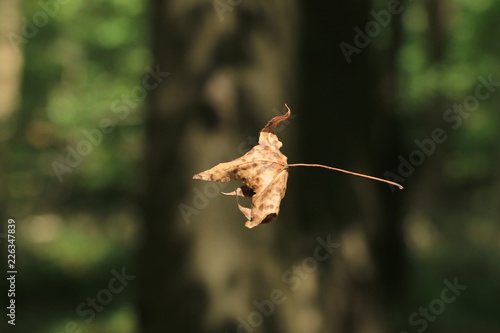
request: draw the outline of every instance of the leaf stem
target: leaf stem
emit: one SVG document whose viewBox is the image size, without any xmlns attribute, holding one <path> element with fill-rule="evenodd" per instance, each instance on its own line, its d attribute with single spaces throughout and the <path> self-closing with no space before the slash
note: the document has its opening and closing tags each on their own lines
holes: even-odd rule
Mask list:
<svg viewBox="0 0 500 333">
<path fill-rule="evenodd" d="M 328 169 L 341 172 L 350 174 L 379 181 L 384 182 L 397 187 L 401 190 L 403 189 L 403 186 L 397 183 L 388 180 L 362 174 L 349 171 L 342 169 L 332 167 L 319 164 L 313 164 L 297 163 L 295 164 L 288 164 L 288 167 L 302 166 L 309 167 L 319 167 Z"/>
</svg>

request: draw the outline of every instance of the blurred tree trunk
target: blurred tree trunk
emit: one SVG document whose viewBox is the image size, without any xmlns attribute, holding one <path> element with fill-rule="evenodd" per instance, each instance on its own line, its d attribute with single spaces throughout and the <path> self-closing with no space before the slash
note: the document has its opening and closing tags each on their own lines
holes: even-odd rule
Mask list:
<svg viewBox="0 0 500 333">
<path fill-rule="evenodd" d="M 302 1 L 303 27 L 301 38 L 300 110 L 308 110 L 299 123 L 301 161 L 326 164 L 382 177 L 385 170 L 392 170 L 399 150 L 396 118 L 398 89 L 396 59 L 401 37 L 401 15 L 390 15 L 391 23 L 386 27 L 380 27 L 379 33 L 362 41 L 366 46 L 355 45 L 356 26 L 364 32 L 367 23 L 375 20 L 369 10 L 387 10 L 387 6 L 373 9 L 371 0 L 350 2 L 316 2 Z M 385 309 L 400 294 L 405 274 L 405 251 L 401 228 L 403 191 L 392 193 L 388 185 L 351 176 L 303 169 L 297 172 L 301 177 L 300 191 L 301 229 L 311 235 L 331 233 L 340 244 L 340 255 L 334 257 L 331 267 L 322 273 L 320 284 L 323 288 L 318 296 L 324 310 L 325 332 L 387 332 Z M 358 49 L 347 58 L 340 49 L 343 41 Z M 374 43 L 388 46 L 373 48 Z"/>
<path fill-rule="evenodd" d="M 441 200 L 450 196 L 443 192 L 441 179 L 443 179 L 443 171 L 442 166 L 450 149 L 450 144 L 451 140 L 448 140 L 440 145 L 435 150 L 442 152 L 439 154 L 433 154 L 419 169 L 415 174 L 415 191 L 417 192 L 416 199 L 412 206 L 421 211 L 433 211 L 437 213 L 442 210 Z M 454 6 L 450 1 L 446 0 L 437 1 L 427 0 L 422 4 L 426 14 L 428 29 L 425 36 L 425 48 L 427 52 L 427 60 L 428 66 L 438 68 L 447 58 L 449 42 L 449 28 L 450 22 L 455 11 Z M 427 105 L 418 114 L 418 118 L 413 121 L 425 128 L 440 128 L 442 125 L 442 117 L 443 111 L 450 107 L 454 102 L 440 92 L 436 92 Z"/>
<path fill-rule="evenodd" d="M 248 314 L 253 296 L 258 298 L 264 266 L 270 251 L 269 245 L 259 245 L 263 238 L 269 239 L 273 232 L 251 234 L 243 227 L 244 217 L 237 211 L 235 202 L 231 199 L 229 212 L 227 197 L 219 196 L 213 199 L 221 189 L 218 185 L 193 181 L 192 175 L 225 160 L 232 160 L 255 144 L 255 138 L 249 138 L 250 133 L 255 136 L 273 113 L 273 108 L 281 108 L 292 88 L 293 30 L 293 5 L 284 0 L 271 0 L 252 2 L 157 0 L 151 2 L 153 67 L 170 74 L 159 87 L 149 93 L 150 101 L 146 116 L 145 176 L 142 202 L 143 236 L 139 257 L 138 281 L 139 285 L 137 306 L 142 332 L 172 331 L 179 332 L 236 331 L 237 316 Z M 274 318 L 261 325 L 273 332 Z M 256 267 L 259 262 L 263 267 Z"/>
<path fill-rule="evenodd" d="M 21 71 L 23 62 L 22 49 L 18 48 L 18 44 L 14 42 L 15 36 L 21 36 L 21 19 L 20 6 L 21 2 L 17 0 L 10 0 L 0 2 L 0 35 L 1 37 L 0 44 L 0 121 L 5 121 L 17 107 L 19 96 L 19 90 L 21 79 Z"/>
</svg>

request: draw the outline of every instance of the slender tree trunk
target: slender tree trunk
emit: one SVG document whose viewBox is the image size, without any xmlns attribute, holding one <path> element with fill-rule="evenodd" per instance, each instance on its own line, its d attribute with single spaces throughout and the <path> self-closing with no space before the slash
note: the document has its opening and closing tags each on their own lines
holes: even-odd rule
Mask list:
<svg viewBox="0 0 500 333">
<path fill-rule="evenodd" d="M 220 162 L 234 159 L 252 146 L 260 128 L 271 117 L 280 112 L 292 88 L 293 78 L 294 5 L 285 0 L 232 2 L 232 6 L 215 7 L 216 1 L 152 0 L 153 66 L 170 73 L 159 87 L 152 91 L 146 116 L 146 141 L 144 167 L 145 172 L 142 203 L 143 231 L 138 273 L 139 284 L 137 305 L 142 332 L 172 331 L 181 332 L 236 331 L 239 316 L 247 318 L 254 299 L 268 297 L 269 288 L 262 288 L 268 281 L 272 247 L 272 233 L 250 233 L 244 227 L 244 218 L 237 209 L 235 202 L 217 194 L 223 189 L 219 185 L 192 180 L 193 175 Z M 276 316 L 261 325 L 260 329 L 276 331 Z"/>
<path fill-rule="evenodd" d="M 374 19 L 368 14 L 372 8 L 372 1 L 361 1 L 337 3 L 321 3 L 302 1 L 303 20 L 301 66 L 301 110 L 308 110 L 300 122 L 301 161 L 326 164 L 381 177 L 396 157 L 398 149 L 398 135 L 396 123 L 397 73 L 395 57 L 399 46 L 401 16 L 392 15 L 391 25 L 381 29 L 381 33 L 371 38 L 364 48 L 355 45 L 356 27 L 364 31 L 366 23 Z M 331 261 L 332 265 L 322 272 L 320 279 L 321 292 L 317 296 L 323 306 L 324 332 L 383 332 L 387 329 L 383 310 L 389 299 L 389 295 L 397 292 L 403 278 L 405 253 L 401 229 L 401 202 L 387 185 L 340 174 L 328 174 L 317 172 L 314 177 L 310 171 L 301 170 L 300 200 L 302 229 L 310 235 L 331 234 L 340 244 L 339 252 Z M 374 51 L 372 47 L 377 38 L 388 38 L 383 29 L 392 29 L 391 47 L 382 51 Z M 341 49 L 343 41 L 359 49 L 347 59 Z"/>
</svg>

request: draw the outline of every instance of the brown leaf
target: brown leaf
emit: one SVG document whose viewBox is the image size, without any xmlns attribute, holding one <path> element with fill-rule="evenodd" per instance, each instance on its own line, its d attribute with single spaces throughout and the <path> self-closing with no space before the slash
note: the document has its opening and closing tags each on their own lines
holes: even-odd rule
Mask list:
<svg viewBox="0 0 500 333">
<path fill-rule="evenodd" d="M 251 209 L 237 204 L 240 210 L 248 220 L 244 225 L 250 229 L 262 223 L 273 222 L 278 217 L 280 203 L 285 194 L 288 175 L 287 157 L 280 152 L 282 145 L 274 131 L 277 125 L 288 118 L 291 113 L 289 108 L 285 115 L 275 117 L 260 131 L 259 143 L 243 156 L 230 162 L 221 163 L 210 169 L 195 175 L 193 179 L 225 182 L 231 180 L 241 180 L 244 185 L 229 193 L 223 194 L 252 198 Z"/>
</svg>

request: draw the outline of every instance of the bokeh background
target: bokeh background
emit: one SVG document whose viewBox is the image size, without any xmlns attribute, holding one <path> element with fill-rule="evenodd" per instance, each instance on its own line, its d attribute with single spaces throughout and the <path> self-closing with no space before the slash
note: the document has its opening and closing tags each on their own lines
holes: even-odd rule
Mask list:
<svg viewBox="0 0 500 333">
<path fill-rule="evenodd" d="M 498 109 L 500 102 L 500 2 L 492 0 L 351 1 L 221 0 L 98 0 L 53 0 L 35 1 L 3 0 L 0 4 L 0 237 L 2 272 L 7 271 L 7 218 L 16 220 L 17 309 L 16 326 L 7 325 L 5 315 L 0 321 L 1 332 L 343 332 L 498 332 L 500 328 L 500 172 L 500 119 Z M 291 168 L 287 192 L 277 222 L 248 230 L 233 198 L 217 194 L 237 186 L 193 181 L 191 176 L 220 162 L 232 160 L 250 149 L 267 120 L 284 112 L 284 102 L 291 106 L 293 116 L 278 131 L 290 163 L 320 163 L 399 181 L 406 187 L 402 192 L 381 183 L 321 169 Z M 334 250 L 320 261 L 317 248 L 323 242 L 335 242 Z M 447 282 L 466 286 L 451 296 Z M 2 277 L 2 296 L 9 289 Z"/>
</svg>

